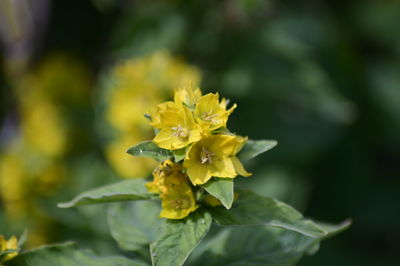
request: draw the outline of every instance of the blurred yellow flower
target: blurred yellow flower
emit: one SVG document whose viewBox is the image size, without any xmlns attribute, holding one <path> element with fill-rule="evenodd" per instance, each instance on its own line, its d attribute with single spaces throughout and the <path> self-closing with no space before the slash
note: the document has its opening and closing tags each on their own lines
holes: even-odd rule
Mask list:
<svg viewBox="0 0 400 266">
<path fill-rule="evenodd" d="M 48 101 L 40 99 L 29 99 L 32 101 L 23 101 L 21 108 L 22 115 L 21 120 L 21 130 L 27 146 L 34 151 L 45 156 L 58 157 L 64 154 L 67 149 L 68 139 L 65 123 L 62 119 L 58 109 L 54 104 Z"/>
<path fill-rule="evenodd" d="M 29 186 L 27 186 L 27 176 L 29 175 L 24 162 L 23 157 L 19 154 L 15 152 L 8 152 L 1 155 L 0 160 L 0 198 L 4 205 L 6 212 L 13 217 L 19 217 L 23 215 L 26 210 L 28 203 L 26 200 L 25 196 L 28 190 Z"/>
<path fill-rule="evenodd" d="M 63 164 L 57 160 L 41 156 L 30 151 L 20 142 L 14 141 L 5 149 L 0 157 L 0 199 L 4 205 L 6 213 L 12 218 L 18 219 L 19 218 L 24 219 L 24 217 L 30 216 L 30 211 L 34 208 L 35 202 L 33 199 L 49 195 L 56 193 L 58 187 L 64 179 L 66 174 L 66 170 Z"/>
<path fill-rule="evenodd" d="M 3 262 L 5 262 L 17 256 L 18 254 L 18 250 L 19 250 L 17 238 L 14 236 L 13 236 L 8 240 L 5 239 L 3 235 L 0 235 L 0 252 L 3 252 L 9 250 L 16 250 L 12 252 L 7 254 L 3 257 L 0 257 L 0 263 Z"/>
<path fill-rule="evenodd" d="M 161 95 L 157 95 L 156 89 L 145 86 L 141 88 L 148 88 L 142 92 L 133 90 L 132 87 L 117 89 L 112 95 L 110 99 L 110 106 L 108 110 L 107 117 L 110 124 L 115 128 L 125 133 L 135 133 L 145 128 L 149 130 L 145 125 L 147 124 L 146 118 L 144 117 L 144 113 L 148 111 L 149 108 L 159 102 Z"/>
<path fill-rule="evenodd" d="M 32 71 L 22 78 L 18 87 L 19 98 L 23 98 L 32 102 L 32 95 L 36 95 L 38 99 L 44 99 L 51 102 L 55 102 L 64 104 L 77 105 L 86 104 L 90 95 L 90 83 L 88 69 L 78 61 L 69 55 L 55 53 L 48 56 L 35 67 L 33 72 Z"/>
<path fill-rule="evenodd" d="M 80 114 L 89 104 L 90 88 L 89 74 L 83 65 L 69 56 L 57 54 L 45 58 L 12 84 L 17 100 L 19 131 L 14 132 L 12 139 L 7 141 L 0 157 L 0 201 L 5 213 L 7 224 L 18 227 L 30 227 L 30 234 L 28 246 L 35 246 L 47 243 L 51 236 L 53 221 L 47 213 L 45 205 L 37 203 L 56 193 L 68 174 L 68 167 L 65 163 L 65 157 L 70 150 L 74 141 L 82 141 L 79 137 L 83 135 L 80 127 L 77 131 L 76 112 Z M 73 132 L 79 132 L 76 138 L 71 137 Z M 69 119 L 72 115 L 74 119 Z"/>
<path fill-rule="evenodd" d="M 105 149 L 107 159 L 114 170 L 122 177 L 128 178 L 143 177 L 156 166 L 148 160 L 142 158 L 136 159 L 132 159 L 124 153 L 127 149 L 135 143 L 151 138 L 154 134 L 148 126 L 148 122 L 144 116 L 147 113 L 159 113 L 150 109 L 169 95 L 173 88 L 183 87 L 191 82 L 196 86 L 199 84 L 201 75 L 197 68 L 188 65 L 182 61 L 173 57 L 167 51 L 158 51 L 148 56 L 132 59 L 116 65 L 112 71 L 111 77 L 110 81 L 105 89 L 104 100 L 106 104 L 105 117 L 107 121 L 112 127 L 113 133 L 108 135 L 108 142 Z M 156 123 L 157 118 L 154 114 L 153 122 Z M 186 114 L 180 114 L 181 117 Z"/>
<path fill-rule="evenodd" d="M 109 143 L 105 149 L 106 157 L 113 167 L 119 174 L 121 177 L 128 178 L 135 178 L 144 177 L 148 176 L 150 169 L 154 169 L 156 165 L 153 159 L 147 158 L 134 158 L 126 153 L 127 148 L 133 145 L 134 143 L 142 141 L 135 137 L 130 138 L 126 137 L 121 137 L 120 139 L 116 139 Z"/>
<path fill-rule="evenodd" d="M 188 150 L 183 164 L 193 185 L 200 185 L 205 183 L 213 177 L 230 178 L 235 178 L 238 174 L 244 176 L 250 176 L 251 174 L 245 171 L 244 167 L 236 156 L 245 143 L 247 139 L 239 136 L 218 134 L 219 135 L 210 135 L 206 136 L 199 141 L 190 146 Z"/>
</svg>

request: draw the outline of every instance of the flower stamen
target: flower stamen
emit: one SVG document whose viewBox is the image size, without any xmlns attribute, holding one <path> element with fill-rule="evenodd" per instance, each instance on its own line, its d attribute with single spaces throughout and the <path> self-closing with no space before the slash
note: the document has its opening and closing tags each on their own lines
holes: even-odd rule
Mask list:
<svg viewBox="0 0 400 266">
<path fill-rule="evenodd" d="M 170 128 L 174 131 L 172 135 L 183 139 L 187 138 L 189 136 L 189 132 L 188 132 L 187 128 L 184 128 L 180 125 L 179 125 L 175 127 Z"/>
<path fill-rule="evenodd" d="M 187 200 L 185 199 L 176 199 L 175 201 L 174 199 L 173 206 L 176 209 L 184 209 L 189 205 Z"/>
<path fill-rule="evenodd" d="M 212 164 L 214 153 L 213 153 L 209 151 L 203 147 L 202 148 L 200 155 L 201 164 Z"/>
<path fill-rule="evenodd" d="M 202 120 L 210 122 L 214 124 L 219 122 L 219 120 L 215 119 L 218 115 L 217 114 L 213 114 L 213 111 L 211 110 L 207 112 L 204 112 L 201 114 L 201 118 Z"/>
</svg>

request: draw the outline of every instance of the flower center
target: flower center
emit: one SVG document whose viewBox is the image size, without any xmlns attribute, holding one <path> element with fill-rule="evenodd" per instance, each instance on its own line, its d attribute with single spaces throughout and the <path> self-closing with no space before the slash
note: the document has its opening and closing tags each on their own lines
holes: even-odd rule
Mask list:
<svg viewBox="0 0 400 266">
<path fill-rule="evenodd" d="M 206 149 L 207 148 L 202 147 L 202 149 L 200 153 L 200 156 L 201 164 L 212 164 L 212 160 L 213 160 L 214 153 L 211 152 Z"/>
<path fill-rule="evenodd" d="M 184 128 L 180 125 L 179 125 L 175 127 L 170 128 L 173 130 L 173 134 L 171 135 L 178 137 L 178 138 L 182 138 L 184 139 L 188 137 L 189 133 L 190 132 L 186 129 L 188 128 Z"/>
<path fill-rule="evenodd" d="M 167 165 L 165 166 L 160 167 L 162 166 L 160 166 L 156 167 L 153 173 L 156 175 L 163 176 L 167 177 L 168 176 L 172 174 L 172 170 L 171 166 Z"/>
<path fill-rule="evenodd" d="M 218 117 L 217 116 L 217 114 L 213 114 L 211 109 L 211 111 L 202 113 L 201 118 L 202 120 L 207 121 L 213 123 L 213 124 L 218 123 L 218 120 L 214 118 Z"/>
<path fill-rule="evenodd" d="M 189 203 L 187 199 L 183 198 L 179 199 L 174 200 L 172 204 L 173 208 L 178 209 L 185 209 L 189 207 Z"/>
</svg>

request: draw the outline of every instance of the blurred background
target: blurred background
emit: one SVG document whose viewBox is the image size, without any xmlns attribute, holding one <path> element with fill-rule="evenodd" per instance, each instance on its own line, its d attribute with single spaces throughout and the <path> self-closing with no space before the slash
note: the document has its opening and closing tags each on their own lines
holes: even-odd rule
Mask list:
<svg viewBox="0 0 400 266">
<path fill-rule="evenodd" d="M 229 120 L 230 131 L 256 139 L 276 139 L 279 143 L 275 149 L 259 157 L 246 167 L 255 174 L 250 180 L 239 180 L 239 186 L 252 188 L 260 194 L 278 198 L 294 206 L 307 216 L 335 223 L 351 217 L 354 223 L 350 230 L 324 242 L 316 255 L 304 258 L 299 265 L 343 265 L 384 266 L 399 265 L 400 211 L 400 2 L 395 0 L 329 1 L 224 0 L 210 1 L 155 0 L 151 1 L 107 0 L 78 1 L 57 0 L 5 0 L 0 2 L 0 234 L 19 234 L 27 227 L 29 231 L 28 247 L 71 239 L 105 254 L 119 252 L 109 234 L 103 205 L 62 211 L 55 205 L 85 190 L 122 179 L 149 176 L 154 166 L 154 162 L 125 155 L 126 149 L 140 141 L 152 138 L 152 133 L 143 116 L 152 106 L 171 97 L 173 88 L 191 82 L 206 92 L 218 92 L 239 105 Z"/>
</svg>

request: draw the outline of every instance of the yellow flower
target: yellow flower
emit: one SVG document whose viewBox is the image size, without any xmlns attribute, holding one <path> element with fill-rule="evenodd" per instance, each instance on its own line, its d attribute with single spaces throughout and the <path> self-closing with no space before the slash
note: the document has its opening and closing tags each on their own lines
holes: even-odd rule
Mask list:
<svg viewBox="0 0 400 266">
<path fill-rule="evenodd" d="M 13 236 L 8 240 L 5 239 L 3 235 L 0 235 L 0 252 L 2 252 L 8 250 L 17 250 L 14 252 L 9 253 L 2 258 L 0 262 L 4 262 L 9 260 L 13 258 L 18 255 L 18 242 L 16 237 L 14 236 Z"/>
<path fill-rule="evenodd" d="M 183 106 L 177 107 L 177 104 L 170 104 L 171 106 L 164 109 L 160 107 L 158 111 L 155 116 L 158 124 L 157 127 L 161 129 L 160 131 L 153 140 L 158 146 L 165 149 L 174 150 L 179 149 L 185 147 L 189 144 L 197 141 L 201 139 L 202 130 L 200 126 L 195 123 L 192 113 L 187 107 Z"/>
<path fill-rule="evenodd" d="M 197 88 L 193 90 L 191 83 L 190 86 L 186 86 L 178 88 L 174 90 L 174 102 L 179 104 L 183 104 L 190 108 L 190 109 L 194 109 L 195 106 L 199 100 L 202 94 L 199 88 Z"/>
<path fill-rule="evenodd" d="M 22 120 L 21 127 L 24 139 L 26 140 L 27 144 L 32 150 L 45 156 L 56 157 L 63 155 L 67 149 L 68 145 L 68 133 L 61 114 L 56 105 L 43 99 L 35 98 L 31 98 L 30 101 L 24 101 L 22 104 Z"/>
<path fill-rule="evenodd" d="M 170 101 L 168 101 L 157 105 L 156 108 L 152 108 L 154 109 L 150 111 L 151 120 L 150 125 L 158 129 L 161 129 L 166 126 L 163 123 L 162 116 L 164 116 L 169 113 L 178 113 L 182 108 L 182 104 Z"/>
<path fill-rule="evenodd" d="M 226 110 L 227 102 L 224 98 L 220 103 L 219 101 L 219 97 L 218 93 L 214 94 L 212 92 L 201 97 L 198 101 L 195 108 L 194 114 L 196 121 L 200 124 L 204 131 L 211 131 L 221 127 L 226 127 L 226 122 L 227 124 L 228 117 L 233 111 L 236 107 L 236 104 L 232 106 L 229 110 Z"/>
<path fill-rule="evenodd" d="M 148 69 L 152 71 L 150 78 L 153 81 L 157 83 L 157 86 L 165 88 L 174 88 L 179 87 L 190 82 L 196 85 L 200 82 L 201 78 L 201 74 L 199 70 L 195 67 L 187 64 L 181 59 L 173 56 L 166 51 L 158 51 L 151 55 L 148 59 Z"/>
<path fill-rule="evenodd" d="M 18 91 L 18 97 L 23 100 L 32 101 L 32 96 L 35 95 L 41 98 L 45 98 L 49 101 L 61 104 L 65 104 L 82 105 L 89 104 L 90 90 L 91 84 L 88 69 L 75 58 L 67 54 L 56 54 L 58 53 L 48 56 L 36 66 L 32 69 L 35 69 L 26 75 L 22 76 L 17 87 Z"/>
<path fill-rule="evenodd" d="M 160 214 L 160 217 L 171 219 L 180 219 L 185 217 L 190 213 L 197 209 L 196 201 L 187 176 L 182 172 L 183 168 L 181 164 L 175 164 L 170 160 L 166 160 L 157 167 L 153 173 L 154 179 L 153 181 L 146 184 L 147 189 L 151 192 L 161 194 L 162 206 L 162 210 Z"/>
<path fill-rule="evenodd" d="M 114 128 L 126 133 L 137 132 L 147 127 L 147 122 L 143 114 L 145 112 L 149 109 L 149 106 L 153 106 L 160 101 L 160 93 L 154 88 L 141 82 L 143 88 L 147 88 L 142 91 L 132 88 L 133 87 L 116 88 L 109 97 L 109 106 L 107 112 L 107 120 Z"/>
<path fill-rule="evenodd" d="M 203 138 L 199 141 L 195 143 L 189 148 L 183 165 L 187 169 L 187 173 L 193 185 L 200 185 L 206 183 L 211 177 L 232 178 L 236 177 L 238 174 L 244 176 L 250 176 L 251 174 L 246 171 L 236 155 L 244 145 L 247 139 L 239 136 L 218 134 L 220 135 L 209 135 Z"/>
<path fill-rule="evenodd" d="M 184 175 L 182 171 L 183 169 L 181 164 L 176 164 L 169 160 L 165 160 L 164 162 L 160 163 L 158 167 L 153 171 L 153 178 L 154 176 L 153 182 L 146 183 L 146 186 L 149 192 L 161 194 L 166 192 L 168 188 L 180 183 L 181 175 Z"/>
<path fill-rule="evenodd" d="M 181 219 L 187 216 L 198 208 L 198 204 L 197 206 L 196 203 L 193 191 L 190 187 L 185 181 L 174 186 L 174 188 L 169 190 L 161 196 L 162 202 L 162 210 L 160 214 L 160 217 L 171 219 Z"/>
<path fill-rule="evenodd" d="M 143 115 L 150 112 L 152 119 L 151 126 L 161 129 L 160 121 L 158 107 L 152 111 L 151 108 L 164 99 L 170 94 L 170 89 L 180 87 L 192 81 L 194 86 L 198 85 L 201 78 L 201 74 L 197 68 L 189 65 L 183 61 L 170 55 L 167 51 L 159 51 L 144 57 L 133 58 L 117 64 L 113 69 L 108 84 L 104 89 L 105 117 L 108 123 L 113 129 L 112 135 L 106 135 L 109 140 L 109 144 L 106 149 L 107 158 L 114 170 L 122 177 L 133 177 L 144 176 L 146 171 L 151 171 L 148 166 L 150 166 L 149 159 L 145 158 L 128 158 L 124 151 L 137 141 L 154 137 L 153 131 L 149 131 L 148 122 Z"/>
</svg>

